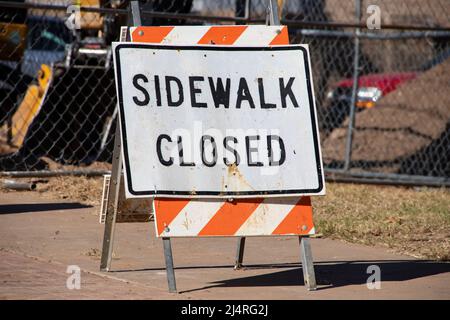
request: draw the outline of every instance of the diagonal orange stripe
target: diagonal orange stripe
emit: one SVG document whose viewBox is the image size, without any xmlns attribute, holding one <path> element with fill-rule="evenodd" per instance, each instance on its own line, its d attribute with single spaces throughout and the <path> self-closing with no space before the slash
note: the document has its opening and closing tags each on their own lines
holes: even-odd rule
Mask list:
<svg viewBox="0 0 450 320">
<path fill-rule="evenodd" d="M 168 34 L 173 30 L 173 26 L 150 26 L 146 27 L 137 27 L 133 32 L 132 36 L 133 42 L 159 43 L 161 43 Z"/>
<path fill-rule="evenodd" d="M 274 235 L 303 234 L 307 234 L 313 228 L 312 209 L 310 197 L 302 197 L 299 201 L 272 233 Z M 303 229 L 303 226 L 306 226 L 306 229 Z"/>
<path fill-rule="evenodd" d="M 213 26 L 207 31 L 203 37 L 199 40 L 197 44 L 207 44 L 228 45 L 232 45 L 239 37 L 245 30 L 248 26 Z"/>
<path fill-rule="evenodd" d="M 257 208 L 263 200 L 263 198 L 258 198 L 254 199 L 241 199 L 236 202 L 225 202 L 224 204 L 198 234 L 200 236 L 213 235 L 217 236 L 234 235 L 236 232 Z"/>
<path fill-rule="evenodd" d="M 288 30 L 286 26 L 283 26 L 280 33 L 275 36 L 272 40 L 269 45 L 285 45 L 289 44 L 289 41 Z"/>
<path fill-rule="evenodd" d="M 183 199 L 161 198 L 154 199 L 155 214 L 156 218 L 158 235 L 160 235 L 164 230 L 165 226 L 168 226 L 172 221 L 189 202 L 189 199 Z"/>
</svg>

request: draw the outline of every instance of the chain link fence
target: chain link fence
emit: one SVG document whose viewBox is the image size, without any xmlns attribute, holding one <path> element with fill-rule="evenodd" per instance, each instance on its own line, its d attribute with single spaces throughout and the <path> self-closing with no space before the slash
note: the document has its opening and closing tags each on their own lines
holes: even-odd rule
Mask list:
<svg viewBox="0 0 450 320">
<path fill-rule="evenodd" d="M 450 185 L 450 4 L 447 0 L 421 1 L 417 0 L 277 0 L 282 24 L 288 25 L 291 43 L 307 43 L 310 47 L 324 165 L 328 178 L 353 181 L 434 185 Z M 114 80 L 111 59 L 110 42 L 118 39 L 120 26 L 126 25 L 129 1 L 66 0 L 0 1 L 0 171 L 2 175 L 30 176 L 60 174 L 100 174 L 110 170 L 117 113 Z M 218 1 L 196 0 L 140 1 L 143 25 L 264 24 L 267 19 L 268 0 L 228 0 Z M 81 8 L 80 15 L 69 15 Z"/>
</svg>

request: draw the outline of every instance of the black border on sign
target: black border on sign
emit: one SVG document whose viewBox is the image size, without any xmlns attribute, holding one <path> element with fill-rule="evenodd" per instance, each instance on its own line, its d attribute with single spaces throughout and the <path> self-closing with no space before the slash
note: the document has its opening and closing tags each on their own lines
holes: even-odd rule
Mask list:
<svg viewBox="0 0 450 320">
<path fill-rule="evenodd" d="M 323 189 L 323 178 L 320 164 L 321 164 L 317 131 L 316 117 L 311 86 L 311 79 L 308 52 L 302 46 L 285 46 L 263 47 L 252 47 L 198 46 L 177 46 L 150 44 L 123 43 L 115 46 L 115 64 L 117 75 L 118 97 L 120 112 L 122 116 L 119 117 L 121 122 L 122 141 L 124 149 L 124 163 L 126 167 L 126 178 L 129 191 L 132 195 L 139 196 L 156 196 L 160 195 L 171 196 L 189 196 L 193 198 L 199 196 L 219 196 L 223 197 L 238 196 L 251 196 L 304 194 L 312 194 L 321 192 Z M 124 113 L 122 89 L 120 56 L 119 50 L 123 48 L 153 49 L 176 50 L 192 50 L 221 51 L 225 50 L 234 51 L 272 51 L 295 50 L 300 50 L 303 54 L 306 76 L 308 96 L 310 103 L 310 111 L 312 127 L 313 139 L 318 176 L 318 188 L 314 189 L 271 190 L 263 191 L 250 191 L 238 192 L 222 191 L 218 192 L 214 191 L 196 191 L 194 195 L 189 191 L 152 190 L 146 191 L 137 191 L 133 190 L 129 164 L 128 151 Z"/>
</svg>

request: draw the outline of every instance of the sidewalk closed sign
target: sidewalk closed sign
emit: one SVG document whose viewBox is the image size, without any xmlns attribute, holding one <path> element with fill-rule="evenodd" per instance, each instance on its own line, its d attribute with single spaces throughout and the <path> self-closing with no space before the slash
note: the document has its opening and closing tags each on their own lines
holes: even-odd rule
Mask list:
<svg viewBox="0 0 450 320">
<path fill-rule="evenodd" d="M 169 196 L 176 197 L 238 197 L 311 195 L 324 193 L 321 157 L 308 52 L 307 46 L 241 47 L 209 46 L 175 46 L 129 43 L 115 43 L 113 47 L 121 125 L 127 197 Z"/>
</svg>

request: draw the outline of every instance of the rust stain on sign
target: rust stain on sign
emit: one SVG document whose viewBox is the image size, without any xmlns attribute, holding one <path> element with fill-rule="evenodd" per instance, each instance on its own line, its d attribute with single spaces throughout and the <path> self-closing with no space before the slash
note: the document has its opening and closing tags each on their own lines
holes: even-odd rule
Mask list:
<svg viewBox="0 0 450 320">
<path fill-rule="evenodd" d="M 236 163 L 227 166 L 227 174 L 225 177 L 222 181 L 222 191 L 235 190 L 251 188 L 253 191 L 254 189 L 246 179 L 240 171 Z"/>
</svg>

